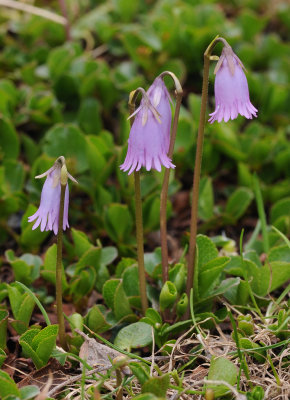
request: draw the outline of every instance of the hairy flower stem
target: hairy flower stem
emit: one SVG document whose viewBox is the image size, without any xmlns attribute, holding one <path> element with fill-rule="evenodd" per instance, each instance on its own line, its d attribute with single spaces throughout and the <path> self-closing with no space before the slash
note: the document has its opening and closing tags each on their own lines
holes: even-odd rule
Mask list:
<svg viewBox="0 0 290 400">
<path fill-rule="evenodd" d="M 167 203 L 168 191 L 170 172 L 170 168 L 166 168 L 164 174 L 163 182 L 162 187 L 160 199 L 160 234 L 161 244 L 162 266 L 162 277 L 163 285 L 169 278 L 168 251 L 167 240 Z M 177 131 L 178 121 L 183 92 L 182 88 L 179 81 L 175 75 L 172 72 L 166 71 L 159 75 L 163 78 L 165 76 L 170 76 L 173 80 L 175 85 L 176 95 L 176 104 L 175 108 L 173 124 L 171 132 L 170 143 L 168 154 L 168 158 L 172 159 L 176 137 Z"/>
<path fill-rule="evenodd" d="M 59 340 L 62 348 L 67 350 L 67 346 L 65 336 L 65 329 L 63 312 L 62 297 L 62 250 L 63 228 L 63 224 L 64 204 L 66 185 L 61 184 L 61 191 L 60 204 L 58 225 L 57 242 L 57 250 L 56 273 L 56 297 L 57 317 L 59 328 Z"/>
<path fill-rule="evenodd" d="M 116 400 L 122 400 L 123 398 L 122 378 L 122 374 L 119 368 L 117 369 L 116 370 L 116 387 L 117 391 Z"/>
<path fill-rule="evenodd" d="M 197 139 L 195 163 L 193 182 L 193 189 L 191 213 L 190 234 L 189 244 L 188 263 L 187 290 L 186 291 L 189 299 L 190 295 L 190 291 L 193 286 L 195 261 L 197 228 L 198 214 L 197 216 L 198 210 L 199 190 L 202 156 L 206 110 L 208 95 L 208 85 L 211 54 L 215 46 L 218 42 L 222 42 L 225 46 L 230 47 L 226 40 L 217 36 L 209 45 L 204 54 L 203 82 L 202 87 L 202 92 L 200 116 Z M 189 309 L 188 314 L 189 316 Z"/>
<path fill-rule="evenodd" d="M 141 300 L 142 312 L 144 316 L 148 307 L 148 303 L 146 291 L 145 267 L 144 264 L 144 247 L 143 228 L 142 205 L 141 196 L 140 175 L 139 171 L 134 171 L 135 200 L 135 207 L 136 229 L 137 252 L 138 264 L 139 284 Z M 131 92 L 129 100 L 129 111 L 131 116 L 135 110 L 135 104 L 136 98 L 139 92 L 146 95 L 144 89 L 139 88 L 132 92 Z M 130 119 L 131 127 L 134 121 L 134 116 Z"/>
<path fill-rule="evenodd" d="M 135 205 L 136 227 L 137 251 L 138 263 L 139 281 L 141 298 L 142 312 L 144 315 L 148 307 L 148 304 L 146 290 L 146 281 L 145 276 L 144 257 L 143 230 L 142 207 L 141 195 L 140 178 L 140 171 L 134 171 L 135 200 Z"/>
</svg>

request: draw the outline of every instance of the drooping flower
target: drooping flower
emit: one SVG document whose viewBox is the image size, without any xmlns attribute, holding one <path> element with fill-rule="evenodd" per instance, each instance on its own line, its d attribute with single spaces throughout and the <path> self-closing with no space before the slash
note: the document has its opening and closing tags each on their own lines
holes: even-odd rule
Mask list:
<svg viewBox="0 0 290 400">
<path fill-rule="evenodd" d="M 157 77 L 149 88 L 147 92 L 149 98 L 153 106 L 157 111 L 160 116 L 163 127 L 162 132 L 164 136 L 165 152 L 168 153 L 170 141 L 170 136 L 172 115 L 170 103 L 171 102 L 171 98 L 167 88 L 162 78 L 161 77 Z"/>
<path fill-rule="evenodd" d="M 132 126 L 128 141 L 128 151 L 124 162 L 119 168 L 124 171 L 129 171 L 128 176 L 134 171 L 139 171 L 142 166 L 148 171 L 153 168 L 160 172 L 162 165 L 167 168 L 175 168 L 167 154 L 169 150 L 171 118 L 171 110 L 168 97 L 167 90 L 161 78 L 157 78 L 148 90 L 148 96 L 145 94 L 139 107 L 132 116 L 136 116 Z"/>
<path fill-rule="evenodd" d="M 57 159 L 52 167 L 44 173 L 34 178 L 38 179 L 47 176 L 42 189 L 41 196 L 40 205 L 36 213 L 28 218 L 29 223 L 36 220 L 32 228 L 34 231 L 39 225 L 41 231 L 47 230 L 45 231 L 53 230 L 56 236 L 58 232 L 58 226 L 61 191 L 61 170 L 63 165 L 65 165 L 65 158 L 62 156 Z M 65 193 L 64 204 L 63 227 L 63 231 L 69 226 L 68 219 L 69 193 L 68 184 L 66 184 Z M 73 182 L 77 182 L 68 172 L 67 175 Z"/>
<path fill-rule="evenodd" d="M 257 116 L 257 110 L 250 102 L 248 85 L 244 70 L 243 72 L 244 67 L 241 61 L 233 51 L 230 46 L 224 46 L 221 56 L 216 66 L 214 73 L 216 74 L 215 83 L 215 100 L 216 104 L 215 111 L 209 115 L 212 117 L 208 121 L 212 123 L 216 120 L 220 123 L 223 119 L 226 123 L 230 119 L 235 119 L 239 114 L 249 119 Z"/>
</svg>

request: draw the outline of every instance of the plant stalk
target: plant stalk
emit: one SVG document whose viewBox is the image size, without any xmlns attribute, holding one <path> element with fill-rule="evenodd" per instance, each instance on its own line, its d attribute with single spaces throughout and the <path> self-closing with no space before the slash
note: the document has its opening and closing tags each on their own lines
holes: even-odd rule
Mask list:
<svg viewBox="0 0 290 400">
<path fill-rule="evenodd" d="M 134 171 L 135 202 L 135 208 L 136 230 L 137 251 L 138 265 L 139 285 L 140 291 L 142 312 L 144 316 L 148 307 L 148 303 L 146 291 L 145 266 L 144 265 L 144 245 L 143 228 L 142 205 L 141 194 L 140 175 L 140 171 Z M 140 91 L 144 96 L 145 91 L 139 88 L 132 92 L 131 92 L 129 100 L 129 111 L 131 116 L 135 110 L 135 105 L 136 97 Z M 130 119 L 131 127 L 134 121 L 134 116 Z"/>
<path fill-rule="evenodd" d="M 206 111 L 208 96 L 208 88 L 209 72 L 211 56 L 212 51 L 218 42 L 222 42 L 226 46 L 230 47 L 226 40 L 217 36 L 209 45 L 204 54 L 204 62 L 203 75 L 202 92 L 200 116 L 197 139 L 196 150 L 195 164 L 193 182 L 193 190 L 191 212 L 190 234 L 188 260 L 188 267 L 187 286 L 186 291 L 189 299 L 190 297 L 190 291 L 193 286 L 196 248 L 197 225 L 198 219 L 198 211 L 199 189 L 201 169 L 204 134 Z M 189 309 L 188 314 L 189 316 Z"/>
<path fill-rule="evenodd" d="M 146 288 L 145 269 L 144 262 L 143 226 L 142 209 L 141 190 L 140 183 L 140 171 L 134 171 L 134 176 L 135 198 L 135 205 L 136 227 L 137 253 L 138 261 L 139 282 L 141 299 L 142 312 L 144 316 L 148 307 L 148 303 L 147 299 Z"/>
<path fill-rule="evenodd" d="M 71 40 L 71 33 L 70 24 L 68 16 L 66 1 L 67 0 L 59 0 L 59 4 L 60 6 L 61 12 L 66 21 L 65 28 L 66 36 L 66 40 L 69 41 Z"/>
<path fill-rule="evenodd" d="M 162 187 L 160 199 L 160 236 L 161 244 L 162 266 L 162 278 L 163 284 L 169 280 L 168 250 L 167 239 L 167 203 L 168 191 L 170 172 L 170 168 L 166 168 L 164 174 L 163 182 Z M 176 94 L 176 103 L 172 128 L 171 132 L 170 143 L 168 154 L 168 158 L 172 159 L 176 138 L 178 123 L 180 109 L 183 93 L 183 91 L 179 81 L 175 75 L 168 71 L 166 71 L 161 74 L 162 77 L 168 75 L 172 78 L 175 84 Z"/>
<path fill-rule="evenodd" d="M 59 214 L 58 226 L 57 241 L 57 250 L 56 273 L 56 297 L 57 317 L 59 328 L 59 340 L 62 348 L 67 349 L 66 341 L 65 336 L 65 329 L 63 312 L 62 295 L 62 252 L 63 230 L 63 223 L 64 205 L 66 185 L 61 185 L 61 192 Z"/>
</svg>

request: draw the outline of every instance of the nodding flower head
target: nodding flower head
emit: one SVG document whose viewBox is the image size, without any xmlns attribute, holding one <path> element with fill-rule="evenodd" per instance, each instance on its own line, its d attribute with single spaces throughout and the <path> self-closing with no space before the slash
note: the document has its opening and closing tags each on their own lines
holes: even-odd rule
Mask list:
<svg viewBox="0 0 290 400">
<path fill-rule="evenodd" d="M 67 172 L 65 164 L 65 158 L 62 156 L 57 159 L 52 167 L 44 173 L 34 178 L 38 179 L 47 176 L 42 189 L 41 196 L 40 205 L 36 213 L 28 218 L 29 223 L 36 220 L 32 228 L 34 231 L 39 225 L 41 231 L 47 230 L 45 231 L 53 230 L 56 236 L 58 232 L 58 225 L 61 191 L 61 185 L 64 181 L 65 189 L 64 209 L 63 222 L 63 230 L 69 227 L 68 218 L 69 196 L 69 191 L 67 181 L 67 177 L 76 182 L 78 182 Z M 64 179 L 64 175 L 66 175 L 66 179 Z"/>
<path fill-rule="evenodd" d="M 169 148 L 171 120 L 171 110 L 169 102 L 168 92 L 161 78 L 157 78 L 148 90 L 147 94 L 143 95 L 140 106 L 130 117 L 136 116 L 132 125 L 128 141 L 128 151 L 124 162 L 119 168 L 124 171 L 129 171 L 128 176 L 134 171 L 139 171 L 142 166 L 148 171 L 153 168 L 160 172 L 162 165 L 167 168 L 175 168 L 167 154 Z"/>
<path fill-rule="evenodd" d="M 149 88 L 147 94 L 153 106 L 157 111 L 160 116 L 163 127 L 162 132 L 164 136 L 165 150 L 167 154 L 169 149 L 172 114 L 171 109 L 170 102 L 172 102 L 170 95 L 164 82 L 161 77 L 157 77 Z"/>
<path fill-rule="evenodd" d="M 249 119 L 257 116 L 257 110 L 250 102 L 248 85 L 244 70 L 243 72 L 244 66 L 240 60 L 233 51 L 230 46 L 224 46 L 221 56 L 214 71 L 216 75 L 215 82 L 215 100 L 216 104 L 215 111 L 209 115 L 212 117 L 208 121 L 212 123 L 217 120 L 220 123 L 223 119 L 226 123 L 230 119 L 235 119 L 239 114 Z"/>
</svg>

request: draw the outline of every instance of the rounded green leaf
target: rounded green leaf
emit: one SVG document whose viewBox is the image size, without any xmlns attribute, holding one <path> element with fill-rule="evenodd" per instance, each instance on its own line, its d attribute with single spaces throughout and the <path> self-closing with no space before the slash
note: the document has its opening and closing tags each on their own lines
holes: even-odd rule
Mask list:
<svg viewBox="0 0 290 400">
<path fill-rule="evenodd" d="M 120 242 L 122 243 L 126 241 L 130 236 L 133 225 L 133 221 L 127 205 L 119 204 L 110 204 L 107 210 L 105 217 L 105 226 L 110 237 L 116 242 Z"/>
<path fill-rule="evenodd" d="M 212 356 L 211 360 L 210 367 L 208 375 L 208 380 L 223 381 L 227 382 L 231 385 L 235 385 L 237 378 L 238 373 L 237 372 L 237 368 L 231 361 L 224 357 L 217 358 Z M 224 385 L 217 385 L 207 384 L 206 386 L 213 389 L 215 393 L 215 397 L 220 397 L 225 395 L 230 390 Z"/>
<path fill-rule="evenodd" d="M 0 151 L 3 155 L 1 156 L 5 159 L 9 159 L 10 158 L 15 159 L 18 157 L 19 151 L 19 139 L 17 133 L 9 119 L 5 117 L 2 115 L 0 115 Z"/>
<path fill-rule="evenodd" d="M 85 171 L 88 167 L 87 156 L 87 144 L 84 136 L 82 132 L 76 126 L 69 124 L 60 124 L 52 127 L 46 134 L 44 140 L 44 145 L 43 147 L 44 151 L 48 156 L 57 158 L 59 155 L 63 155 L 66 158 L 71 159 L 75 162 L 76 166 L 76 170 L 80 173 Z"/>
<path fill-rule="evenodd" d="M 152 330 L 151 326 L 143 322 L 138 322 L 131 324 L 120 330 L 116 337 L 114 344 L 120 348 L 129 351 L 133 348 L 137 348 L 142 347 L 149 345 L 152 341 Z"/>
<path fill-rule="evenodd" d="M 15 383 L 5 371 L 0 370 L 0 397 L 1 399 L 5 399 L 6 396 L 13 396 L 19 397 L 20 395 L 20 393 Z"/>
</svg>

